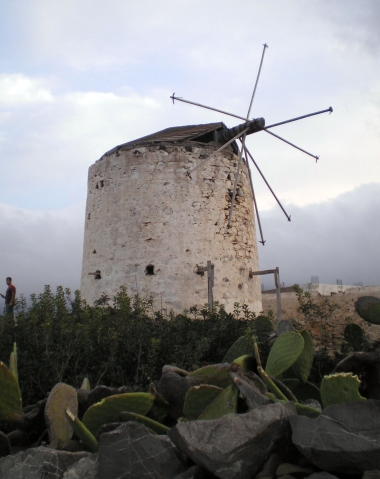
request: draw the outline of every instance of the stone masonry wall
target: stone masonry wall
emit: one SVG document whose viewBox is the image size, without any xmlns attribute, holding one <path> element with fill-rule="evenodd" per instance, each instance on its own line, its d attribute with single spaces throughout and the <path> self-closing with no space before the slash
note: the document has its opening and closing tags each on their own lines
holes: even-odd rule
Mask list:
<svg viewBox="0 0 380 479">
<path fill-rule="evenodd" d="M 208 301 L 207 274 L 196 275 L 197 266 L 204 267 L 209 259 L 213 262 L 215 275 L 214 298 L 225 305 L 228 311 L 232 311 L 234 302 L 247 303 L 256 313 L 262 309 L 261 300 L 260 281 L 258 277 L 249 278 L 249 270 L 259 270 L 252 199 L 246 165 L 242 163 L 241 176 L 232 221 L 232 227 L 227 229 L 230 198 L 237 158 L 231 149 L 226 149 L 193 173 L 191 179 L 184 174 L 218 148 L 208 145 L 204 147 L 189 144 L 182 146 L 162 143 L 156 146 L 138 148 L 106 155 L 90 167 L 89 172 L 81 287 L 82 295 L 90 304 L 104 292 L 111 297 L 124 285 L 130 295 L 138 294 L 143 297 L 153 297 L 156 309 L 181 311 L 195 305 L 202 306 Z M 90 274 L 100 270 L 100 277 Z"/>
</svg>

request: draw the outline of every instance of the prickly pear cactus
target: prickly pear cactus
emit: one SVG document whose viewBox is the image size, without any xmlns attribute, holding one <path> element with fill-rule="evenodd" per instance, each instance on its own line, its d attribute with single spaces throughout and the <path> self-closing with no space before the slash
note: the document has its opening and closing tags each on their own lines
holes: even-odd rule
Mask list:
<svg viewBox="0 0 380 479">
<path fill-rule="evenodd" d="M 183 409 L 186 419 L 191 420 L 196 420 L 203 412 L 216 398 L 216 397 L 224 390 L 218 387 L 210 385 L 198 385 L 200 386 L 195 386 L 188 390 L 185 397 L 184 407 Z"/>
<path fill-rule="evenodd" d="M 296 396 L 298 400 L 303 402 L 309 399 L 313 399 L 321 403 L 321 398 L 320 391 L 317 386 L 309 382 L 303 382 L 298 379 L 295 378 L 291 379 L 283 379 L 282 381 L 292 392 Z"/>
<path fill-rule="evenodd" d="M 244 372 L 249 372 L 256 371 L 257 367 L 257 363 L 255 357 L 250 355 L 244 355 L 234 360 L 232 364 L 236 366 Z"/>
<path fill-rule="evenodd" d="M 239 391 L 234 385 L 230 385 L 219 394 L 214 400 L 198 418 L 200 420 L 208 420 L 217 419 L 228 414 L 237 413 L 237 406 Z"/>
<path fill-rule="evenodd" d="M 65 411 L 66 417 L 72 429 L 83 443 L 85 444 L 90 451 L 94 453 L 98 452 L 99 446 L 98 448 L 98 443 L 95 438 L 91 433 L 77 417 L 67 408 Z"/>
<path fill-rule="evenodd" d="M 277 338 L 272 347 L 269 354 L 265 369 L 265 371 L 268 375 L 276 377 L 280 375 L 291 367 L 295 363 L 302 353 L 304 348 L 304 338 L 297 332 L 289 331 L 282 334 Z"/>
<path fill-rule="evenodd" d="M 103 399 L 89 408 L 83 416 L 82 422 L 95 437 L 101 425 L 118 421 L 119 414 L 124 411 L 133 412 L 141 415 L 145 415 L 148 413 L 152 406 L 155 396 L 149 393 L 126 393 L 122 394 L 117 394 Z"/>
<path fill-rule="evenodd" d="M 124 411 L 124 412 L 120 413 L 118 418 L 120 422 L 136 421 L 144 425 L 150 429 L 154 432 L 159 435 L 166 435 L 170 428 L 154 420 L 144 416 L 134 413 Z"/>
<path fill-rule="evenodd" d="M 324 377 L 322 381 L 320 390 L 323 407 L 325 408 L 333 404 L 336 404 L 352 402 L 365 401 L 366 399 L 360 395 L 358 390 L 360 383 L 359 377 L 350 373 L 337 373 Z"/>
<path fill-rule="evenodd" d="M 375 297 L 371 296 L 364 296 L 359 298 L 355 303 L 355 309 L 361 318 L 370 323 L 375 324 L 380 324 L 380 298 Z"/>
<path fill-rule="evenodd" d="M 344 338 L 348 345 L 355 351 L 360 351 L 363 343 L 364 337 L 364 332 L 362 328 L 358 324 L 354 323 L 350 323 L 345 326 L 344 333 Z"/>
<path fill-rule="evenodd" d="M 80 389 L 85 390 L 89 392 L 91 391 L 91 388 L 90 383 L 88 379 L 89 378 L 84 378 L 80 387 Z"/>
<path fill-rule="evenodd" d="M 227 352 L 222 361 L 222 363 L 232 363 L 235 359 L 244 355 L 250 355 L 254 356 L 254 342 L 252 336 L 244 335 L 237 339 Z"/>
<path fill-rule="evenodd" d="M 17 381 L 18 381 L 18 373 L 17 354 L 17 346 L 14 342 L 13 351 L 10 356 L 10 364 L 9 368 L 14 375 Z"/>
<path fill-rule="evenodd" d="M 4 421 L 9 423 L 18 422 L 22 416 L 22 405 L 21 392 L 17 380 L 12 372 L 4 363 L 0 362 L 0 423 Z"/>
<path fill-rule="evenodd" d="M 190 373 L 188 376 L 197 379 L 199 382 L 199 384 L 206 384 L 213 385 L 218 387 L 225 388 L 230 384 L 229 373 L 232 369 L 232 364 L 216 364 L 203 367 Z"/>
<path fill-rule="evenodd" d="M 304 341 L 304 347 L 302 352 L 296 362 L 292 365 L 292 369 L 296 377 L 302 382 L 306 382 L 310 374 L 313 362 L 314 356 L 314 346 L 312 337 L 310 333 L 306 330 L 300 332 L 301 335 Z"/>
<path fill-rule="evenodd" d="M 65 412 L 67 408 L 76 416 L 78 413 L 77 391 L 72 387 L 64 383 L 59 383 L 54 386 L 49 395 L 46 404 L 44 413 L 47 426 L 48 434 L 51 447 L 58 449 L 63 448 L 73 436 L 73 429 L 67 420 Z"/>
</svg>

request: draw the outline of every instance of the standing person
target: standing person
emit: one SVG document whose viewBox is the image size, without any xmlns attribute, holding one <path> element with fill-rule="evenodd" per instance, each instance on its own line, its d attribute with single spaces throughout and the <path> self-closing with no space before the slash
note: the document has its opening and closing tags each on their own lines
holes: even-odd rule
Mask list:
<svg viewBox="0 0 380 479">
<path fill-rule="evenodd" d="M 0 293 L 0 297 L 5 298 L 5 304 L 6 312 L 7 314 L 11 314 L 13 315 L 14 302 L 16 294 L 16 289 L 14 285 L 12 285 L 12 280 L 11 276 L 6 278 L 6 283 L 8 286 L 5 296 L 4 295 Z"/>
</svg>

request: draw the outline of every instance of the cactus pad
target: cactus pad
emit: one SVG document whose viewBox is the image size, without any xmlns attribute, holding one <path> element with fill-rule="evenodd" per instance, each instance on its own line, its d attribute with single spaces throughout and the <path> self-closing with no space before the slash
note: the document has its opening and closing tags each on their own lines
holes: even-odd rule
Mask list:
<svg viewBox="0 0 380 479">
<path fill-rule="evenodd" d="M 91 388 L 90 383 L 88 379 L 89 378 L 84 378 L 80 387 L 80 389 L 85 390 L 89 392 L 91 391 Z"/>
<path fill-rule="evenodd" d="M 194 420 L 198 418 L 203 412 L 216 398 L 216 397 L 224 390 L 218 387 L 210 385 L 198 385 L 200 386 L 195 386 L 188 390 L 185 397 L 184 407 L 183 409 L 186 419 L 190 420 Z"/>
<path fill-rule="evenodd" d="M 245 335 L 237 339 L 227 352 L 222 361 L 222 363 L 232 363 L 235 359 L 244 355 L 254 355 L 254 344 L 252 336 Z"/>
<path fill-rule="evenodd" d="M 363 343 L 364 337 L 364 332 L 363 330 L 358 324 L 354 323 L 350 323 L 345 326 L 344 333 L 344 338 L 345 340 L 351 348 L 355 351 L 360 351 Z"/>
<path fill-rule="evenodd" d="M 239 391 L 234 385 L 230 385 L 219 394 L 200 416 L 198 419 L 201 420 L 208 420 L 217 419 L 228 414 L 237 413 L 237 406 Z"/>
<path fill-rule="evenodd" d="M 98 452 L 99 447 L 97 442 L 95 438 L 91 433 L 75 415 L 68 409 L 66 409 L 65 412 L 67 419 L 73 430 L 79 438 L 87 447 L 90 451 L 94 453 Z"/>
<path fill-rule="evenodd" d="M 46 422 L 50 444 L 57 449 L 61 449 L 73 436 L 73 430 L 67 420 L 65 412 L 67 408 L 76 416 L 78 413 L 77 391 L 72 387 L 64 383 L 59 383 L 54 386 L 49 395 L 46 404 L 44 413 Z"/>
<path fill-rule="evenodd" d="M 229 373 L 232 369 L 231 364 L 217 364 L 213 365 L 209 365 L 194 371 L 189 374 L 189 377 L 197 379 L 199 382 L 199 384 L 206 384 L 213 385 L 218 387 L 225 388 L 230 384 Z"/>
<path fill-rule="evenodd" d="M 4 363 L 0 362 L 0 422 L 4 421 L 9 422 L 16 422 L 22 417 L 22 407 L 21 392 L 17 381 L 14 375 Z"/>
<path fill-rule="evenodd" d="M 371 296 L 364 296 L 359 298 L 355 303 L 355 309 L 361 318 L 370 323 L 375 324 L 380 324 L 380 298 L 375 297 Z"/>
<path fill-rule="evenodd" d="M 280 375 L 294 364 L 303 352 L 304 346 L 304 340 L 300 333 L 289 331 L 282 334 L 277 338 L 272 347 L 269 354 L 265 370 L 266 373 L 275 377 Z"/>
<path fill-rule="evenodd" d="M 302 352 L 297 361 L 293 364 L 292 369 L 297 378 L 303 382 L 306 382 L 310 374 L 313 362 L 314 356 L 314 346 L 312 337 L 310 333 L 306 330 L 300 332 L 301 335 L 304 341 L 304 347 Z"/>
<path fill-rule="evenodd" d="M 303 402 L 309 399 L 313 399 L 321 403 L 321 396 L 318 387 L 313 384 L 309 382 L 304 383 L 298 379 L 293 378 L 291 379 L 283 379 L 282 382 L 291 390 L 298 400 Z"/>
<path fill-rule="evenodd" d="M 120 422 L 136 421 L 144 425 L 151 430 L 156 433 L 160 435 L 166 435 L 170 428 L 154 420 L 138 414 L 124 411 L 124 412 L 120 413 L 118 418 Z"/>
<path fill-rule="evenodd" d="M 362 401 L 367 400 L 361 396 L 358 390 L 360 383 L 359 377 L 350 373 L 337 373 L 329 376 L 324 376 L 321 385 L 321 396 L 323 407 L 325 408 L 333 404 L 345 403 Z"/>
<path fill-rule="evenodd" d="M 10 364 L 9 368 L 14 375 L 17 381 L 18 381 L 18 373 L 17 354 L 17 346 L 14 342 L 13 351 L 10 356 Z"/>
<path fill-rule="evenodd" d="M 83 416 L 82 421 L 86 427 L 95 437 L 101 425 L 112 422 L 117 422 L 120 413 L 124 411 L 133 412 L 142 415 L 146 415 L 151 408 L 155 397 L 149 393 L 125 393 L 123 394 L 117 394 L 103 399 L 89 408 Z"/>
<path fill-rule="evenodd" d="M 257 370 L 257 363 L 255 357 L 250 355 L 244 355 L 234 360 L 232 364 L 237 366 L 244 372 L 253 372 Z"/>
</svg>

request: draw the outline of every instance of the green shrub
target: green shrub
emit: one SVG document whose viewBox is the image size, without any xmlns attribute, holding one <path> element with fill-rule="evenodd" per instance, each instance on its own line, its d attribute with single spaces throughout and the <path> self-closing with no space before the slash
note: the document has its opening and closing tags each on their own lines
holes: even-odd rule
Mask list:
<svg viewBox="0 0 380 479">
<path fill-rule="evenodd" d="M 93 388 L 99 384 L 116 387 L 127 385 L 137 388 L 145 388 L 150 382 L 159 380 L 163 364 L 171 364 L 187 370 L 194 370 L 203 366 L 220 362 L 233 342 L 249 329 L 254 330 L 255 315 L 245 306 L 235 305 L 235 313 L 229 314 L 216 302 L 211 313 L 205 308 L 199 310 L 195 308 L 181 314 L 171 314 L 167 319 L 159 312 L 153 312 L 151 302 L 137 297 L 130 299 L 122 288 L 112 300 L 103 294 L 92 308 L 81 299 L 79 290 L 72 295 L 70 290 L 59 287 L 54 294 L 47 285 L 42 295 L 32 295 L 30 305 L 21 297 L 16 308 L 17 323 L 9 316 L 0 316 L 0 359 L 7 363 L 14 342 L 17 342 L 19 380 L 24 406 L 34 403 L 47 395 L 56 383 L 64 382 L 78 388 L 84 378 L 88 377 Z"/>
</svg>

